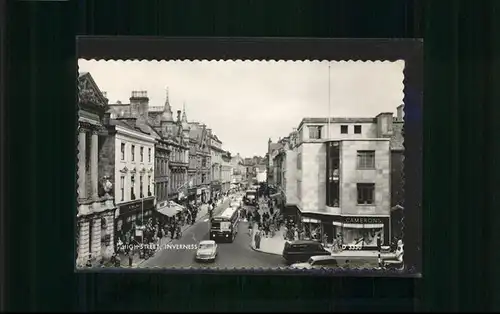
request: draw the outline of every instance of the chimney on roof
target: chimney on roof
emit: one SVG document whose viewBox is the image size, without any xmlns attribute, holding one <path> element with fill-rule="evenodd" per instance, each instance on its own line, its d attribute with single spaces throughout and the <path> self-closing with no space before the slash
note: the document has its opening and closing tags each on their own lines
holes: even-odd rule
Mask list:
<svg viewBox="0 0 500 314">
<path fill-rule="evenodd" d="M 404 113 L 404 104 L 403 104 L 397 107 L 397 121 L 403 121 Z"/>
<path fill-rule="evenodd" d="M 148 111 L 149 103 L 149 99 L 146 91 L 142 90 L 144 91 L 132 91 L 130 99 L 130 113 L 132 117 L 136 117 L 138 120 L 145 121 L 147 120 Z"/>
</svg>

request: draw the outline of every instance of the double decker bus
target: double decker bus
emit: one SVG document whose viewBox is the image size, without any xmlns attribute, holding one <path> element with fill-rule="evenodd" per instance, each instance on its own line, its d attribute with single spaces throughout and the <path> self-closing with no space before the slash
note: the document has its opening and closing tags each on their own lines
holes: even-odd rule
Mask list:
<svg viewBox="0 0 500 314">
<path fill-rule="evenodd" d="M 223 211 L 221 215 L 212 218 L 210 222 L 210 240 L 218 241 L 219 240 L 224 241 L 233 242 L 238 230 L 239 216 L 239 209 L 236 207 L 229 207 Z"/>
</svg>

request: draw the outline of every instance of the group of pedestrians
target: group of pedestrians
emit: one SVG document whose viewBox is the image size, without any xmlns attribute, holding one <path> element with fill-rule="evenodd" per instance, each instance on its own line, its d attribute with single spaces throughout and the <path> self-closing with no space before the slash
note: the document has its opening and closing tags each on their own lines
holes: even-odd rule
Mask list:
<svg viewBox="0 0 500 314">
<path fill-rule="evenodd" d="M 254 240 L 255 246 L 258 250 L 260 247 L 260 243 L 262 238 L 270 238 L 274 237 L 283 224 L 283 217 L 277 208 L 275 202 L 266 195 L 260 198 L 255 210 L 247 212 L 247 219 L 249 223 L 249 234 L 254 236 Z M 257 225 L 257 229 L 253 234 L 253 227 Z"/>
</svg>

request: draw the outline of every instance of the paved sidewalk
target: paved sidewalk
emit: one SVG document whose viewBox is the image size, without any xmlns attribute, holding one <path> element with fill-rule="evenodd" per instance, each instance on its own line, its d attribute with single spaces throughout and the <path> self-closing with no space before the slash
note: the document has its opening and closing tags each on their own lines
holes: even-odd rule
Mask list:
<svg viewBox="0 0 500 314">
<path fill-rule="evenodd" d="M 284 227 L 283 227 L 275 233 L 274 237 L 269 236 L 267 237 L 265 236 L 261 237 L 260 246 L 259 248 L 256 248 L 255 243 L 255 234 L 257 231 L 258 226 L 255 224 L 252 230 L 251 243 L 250 245 L 252 249 L 259 252 L 278 255 L 282 255 L 284 247 L 286 241 L 283 234 Z"/>
<path fill-rule="evenodd" d="M 208 221 L 208 204 L 202 204 L 196 218 L 195 224 L 201 221 Z M 229 201 L 229 197 L 224 197 L 223 200 L 219 200 L 218 204 L 213 213 L 216 213 L 225 206 L 227 206 L 227 202 Z M 136 267 L 146 260 L 141 258 L 137 252 L 133 257 L 132 268 Z M 129 267 L 129 260 L 128 256 L 123 253 L 120 253 L 119 256 L 121 260 L 121 267 Z M 160 241 L 160 247 L 165 247 L 165 245 L 170 243 L 175 240 L 169 237 L 163 237 Z M 189 224 L 186 224 L 180 228 L 183 233 L 193 225 Z"/>
</svg>

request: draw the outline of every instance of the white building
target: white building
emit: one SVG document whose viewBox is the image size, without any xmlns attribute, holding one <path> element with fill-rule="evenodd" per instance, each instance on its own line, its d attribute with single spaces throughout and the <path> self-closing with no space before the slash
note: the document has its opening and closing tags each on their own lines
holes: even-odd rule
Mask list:
<svg viewBox="0 0 500 314">
<path fill-rule="evenodd" d="M 237 155 L 232 157 L 231 160 L 232 173 L 231 174 L 231 184 L 235 184 L 237 185 L 241 183 L 243 183 L 244 177 L 246 170 L 245 166 L 243 164 L 243 160 L 240 155 L 239 152 Z"/>
<path fill-rule="evenodd" d="M 286 193 L 287 203 L 292 203 L 296 200 L 297 216 L 309 234 L 315 233 L 320 237 L 327 236 L 330 243 L 334 238 L 340 238 L 344 244 L 370 248 L 376 246 L 376 237 L 380 235 L 384 243 L 388 243 L 390 238 L 390 213 L 391 191 L 390 179 L 391 169 L 391 155 L 390 142 L 392 135 L 392 113 L 382 113 L 374 118 L 304 118 L 298 127 L 296 144 L 293 148 L 294 153 L 287 154 L 285 159 L 286 173 L 295 173 L 295 178 L 286 175 Z M 296 187 L 295 194 L 289 187 Z"/>
<path fill-rule="evenodd" d="M 155 208 L 154 182 L 155 168 L 155 144 L 158 134 L 135 118 L 120 118 L 116 120 L 111 120 L 107 123 L 109 135 L 104 145 L 101 156 L 102 166 L 109 168 L 109 172 L 113 172 L 114 184 L 114 197 L 117 208 L 115 219 L 115 237 L 121 237 L 124 242 L 126 237 L 140 235 L 135 233 L 136 227 L 142 225 L 152 216 Z"/>
<path fill-rule="evenodd" d="M 224 152 L 222 155 L 221 177 L 222 192 L 225 193 L 229 191 L 231 183 L 232 175 L 232 171 L 231 156 L 229 152 Z"/>
</svg>

